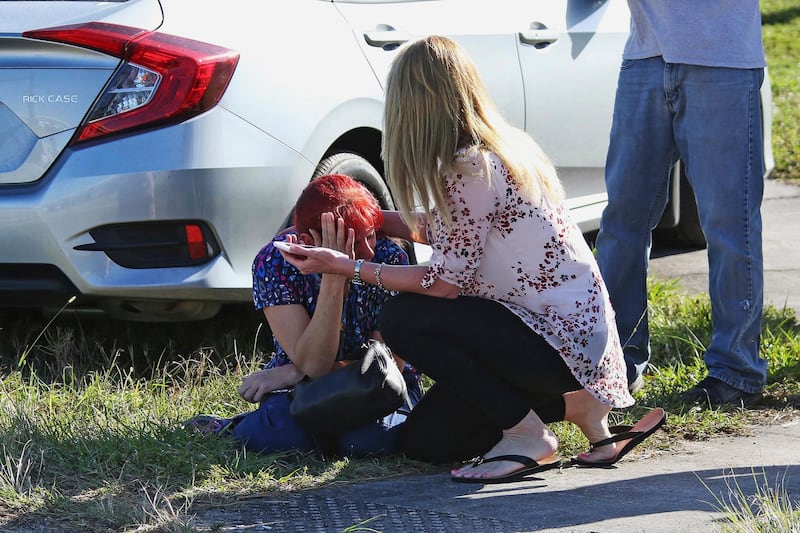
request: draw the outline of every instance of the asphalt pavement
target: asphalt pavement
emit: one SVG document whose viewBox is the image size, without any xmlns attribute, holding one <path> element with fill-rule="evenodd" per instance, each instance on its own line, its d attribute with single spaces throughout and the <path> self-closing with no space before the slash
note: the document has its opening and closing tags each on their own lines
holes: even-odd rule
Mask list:
<svg viewBox="0 0 800 533">
<path fill-rule="evenodd" d="M 657 445 L 647 453 L 635 450 L 610 469 L 570 467 L 547 471 L 514 483 L 495 485 L 467 485 L 450 482 L 448 472 L 333 485 L 322 489 L 273 494 L 197 515 L 194 525 L 198 531 L 229 531 L 332 532 L 353 531 L 435 533 L 466 532 L 584 532 L 632 532 L 665 533 L 719 530 L 725 504 L 741 507 L 739 499 L 768 491 L 783 493 L 796 507 L 800 506 L 800 419 L 751 428 L 746 436 L 716 438 L 706 441 L 668 441 L 662 431 L 650 437 Z M 769 180 L 762 210 L 764 222 L 765 301 L 772 305 L 792 307 L 800 313 L 800 188 Z M 651 263 L 651 275 L 666 279 L 677 279 L 680 286 L 691 293 L 707 291 L 705 250 L 682 253 L 660 249 Z"/>
<path fill-rule="evenodd" d="M 750 436 L 672 443 L 668 450 L 628 455 L 610 469 L 572 467 L 544 472 L 517 482 L 497 485 L 469 485 L 451 482 L 446 472 L 331 486 L 323 489 L 274 494 L 198 515 L 194 524 L 198 531 L 277 532 L 339 532 L 348 531 L 436 533 L 531 532 L 562 533 L 566 532 L 599 533 L 637 532 L 650 533 L 707 532 L 717 530 L 725 504 L 741 505 L 731 495 L 751 495 L 769 490 L 784 492 L 797 504 L 800 497 L 800 420 L 782 425 L 757 427 Z"/>
</svg>

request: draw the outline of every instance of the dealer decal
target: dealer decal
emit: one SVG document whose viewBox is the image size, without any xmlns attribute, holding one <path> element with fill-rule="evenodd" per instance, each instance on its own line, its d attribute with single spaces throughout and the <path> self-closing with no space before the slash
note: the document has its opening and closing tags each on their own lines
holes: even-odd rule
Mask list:
<svg viewBox="0 0 800 533">
<path fill-rule="evenodd" d="M 23 95 L 22 99 L 23 103 L 78 103 L 78 95 L 74 94 L 50 94 L 48 95 Z"/>
</svg>

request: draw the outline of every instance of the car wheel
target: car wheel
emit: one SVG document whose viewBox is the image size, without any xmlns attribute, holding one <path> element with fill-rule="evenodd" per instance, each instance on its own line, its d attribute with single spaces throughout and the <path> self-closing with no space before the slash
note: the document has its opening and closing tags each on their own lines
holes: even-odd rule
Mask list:
<svg viewBox="0 0 800 533">
<path fill-rule="evenodd" d="M 394 209 L 394 204 L 387 185 L 382 176 L 374 166 L 364 158 L 356 154 L 348 152 L 342 152 L 328 156 L 321 161 L 312 176 L 312 180 L 327 174 L 343 174 L 349 176 L 365 185 L 377 199 L 383 209 Z"/>
<path fill-rule="evenodd" d="M 394 204 L 386 184 L 381 175 L 369 161 L 359 155 L 348 152 L 339 152 L 324 158 L 317 166 L 312 176 L 311 181 L 321 176 L 334 173 L 347 175 L 364 184 L 376 198 L 383 209 L 394 209 Z M 291 225 L 294 212 L 292 208 L 283 224 L 283 230 Z"/>
<path fill-rule="evenodd" d="M 663 243 L 678 247 L 702 249 L 706 247 L 706 240 L 700 222 L 695 196 L 690 184 L 682 169 L 679 187 L 679 216 L 677 226 L 656 229 L 653 237 Z"/>
</svg>

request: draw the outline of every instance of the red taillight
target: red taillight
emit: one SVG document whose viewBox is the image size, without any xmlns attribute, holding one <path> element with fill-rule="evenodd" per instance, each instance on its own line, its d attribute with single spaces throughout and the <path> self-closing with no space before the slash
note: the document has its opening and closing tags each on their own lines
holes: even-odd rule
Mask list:
<svg viewBox="0 0 800 533">
<path fill-rule="evenodd" d="M 197 224 L 187 224 L 184 226 L 186 238 L 189 258 L 195 260 L 206 258 L 207 250 L 206 242 L 203 236 L 202 230 Z"/>
<path fill-rule="evenodd" d="M 114 77 L 89 113 L 85 122 L 72 142 L 78 142 L 109 134 L 183 121 L 204 112 L 217 104 L 227 88 L 239 59 L 238 52 L 202 42 L 165 34 L 112 24 L 91 22 L 82 24 L 23 32 L 24 37 L 70 44 L 103 52 L 124 60 Z M 131 102 L 134 92 L 138 97 Z"/>
</svg>

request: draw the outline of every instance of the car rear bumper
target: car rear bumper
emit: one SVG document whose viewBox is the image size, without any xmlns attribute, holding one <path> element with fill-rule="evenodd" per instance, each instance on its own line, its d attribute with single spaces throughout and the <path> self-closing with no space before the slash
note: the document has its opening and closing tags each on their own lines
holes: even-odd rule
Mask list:
<svg viewBox="0 0 800 533">
<path fill-rule="evenodd" d="M 207 114 L 180 125 L 66 151 L 42 179 L 31 186 L 0 187 L 0 306 L 10 306 L 63 303 L 74 294 L 80 302 L 101 301 L 160 302 L 163 309 L 176 302 L 249 302 L 252 260 L 258 250 L 280 228 L 299 193 L 313 171 L 313 165 L 291 149 L 219 107 Z M 95 242 L 89 231 L 101 225 L 162 221 L 202 221 L 219 245 L 219 252 L 202 264 L 164 268 L 127 268 L 116 263 L 102 250 L 75 249 Z"/>
</svg>

